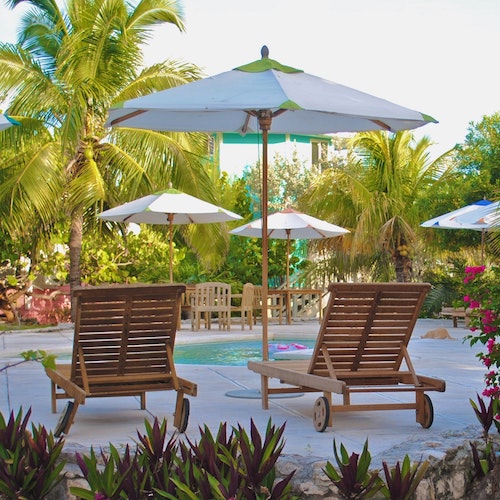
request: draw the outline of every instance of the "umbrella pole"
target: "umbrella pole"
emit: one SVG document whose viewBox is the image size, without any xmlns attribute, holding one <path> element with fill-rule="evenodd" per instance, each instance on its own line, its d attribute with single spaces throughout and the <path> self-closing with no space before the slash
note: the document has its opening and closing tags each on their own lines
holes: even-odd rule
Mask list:
<svg viewBox="0 0 500 500">
<path fill-rule="evenodd" d="M 262 357 L 265 362 L 269 359 L 268 346 L 268 222 L 267 220 L 268 212 L 268 131 L 270 130 L 272 118 L 270 110 L 261 110 L 258 115 L 259 125 L 262 131 L 263 149 L 262 174 L 262 271 L 262 303 L 263 307 L 262 316 Z"/>
<path fill-rule="evenodd" d="M 485 237 L 485 231 L 483 228 L 481 231 L 481 261 L 484 266 L 484 255 Z"/>
<path fill-rule="evenodd" d="M 170 283 L 173 283 L 173 214 L 169 213 L 171 214 L 168 214 L 169 228 L 169 247 L 170 257 L 169 261 L 170 271 Z"/>
</svg>

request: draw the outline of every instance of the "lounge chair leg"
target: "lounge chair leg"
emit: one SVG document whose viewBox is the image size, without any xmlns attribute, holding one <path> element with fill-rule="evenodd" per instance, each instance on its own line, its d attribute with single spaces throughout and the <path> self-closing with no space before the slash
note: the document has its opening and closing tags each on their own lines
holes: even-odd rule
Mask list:
<svg viewBox="0 0 500 500">
<path fill-rule="evenodd" d="M 57 411 L 57 405 L 56 390 L 56 386 L 55 382 L 51 380 L 51 405 L 52 413 L 56 413 Z"/>
<path fill-rule="evenodd" d="M 261 376 L 261 387 L 262 407 L 264 409 L 268 409 L 269 407 L 269 402 L 268 381 L 268 377 L 266 376 Z"/>
<path fill-rule="evenodd" d="M 329 413 L 329 417 L 327 426 L 330 427 L 334 426 L 333 425 L 333 410 L 332 393 L 325 393 L 323 394 L 327 401 L 330 409 Z"/>
<path fill-rule="evenodd" d="M 178 429 L 180 433 L 184 433 L 187 427 L 189 418 L 190 407 L 189 400 L 184 397 L 183 391 L 179 390 L 177 393 L 175 410 L 174 417 L 174 426 Z"/>
<path fill-rule="evenodd" d="M 146 393 L 144 392 L 143 391 L 140 395 L 140 406 L 141 410 L 145 410 L 146 408 Z"/>
</svg>

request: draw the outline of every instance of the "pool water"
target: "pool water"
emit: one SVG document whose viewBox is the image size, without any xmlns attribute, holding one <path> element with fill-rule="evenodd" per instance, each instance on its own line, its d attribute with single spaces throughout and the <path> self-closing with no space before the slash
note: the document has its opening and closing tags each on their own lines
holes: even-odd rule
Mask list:
<svg viewBox="0 0 500 500">
<path fill-rule="evenodd" d="M 185 364 L 223 365 L 236 366 L 245 366 L 249 360 L 262 360 L 262 343 L 259 339 L 252 341 L 219 342 L 200 344 L 176 344 L 174 351 L 174 363 Z M 310 339 L 306 340 L 288 339 L 280 339 L 279 344 L 273 341 L 269 342 L 270 359 L 274 351 L 281 351 L 284 346 L 291 346 L 289 350 L 294 350 L 292 344 L 296 344 L 310 348 L 314 347 L 315 341 Z"/>
</svg>

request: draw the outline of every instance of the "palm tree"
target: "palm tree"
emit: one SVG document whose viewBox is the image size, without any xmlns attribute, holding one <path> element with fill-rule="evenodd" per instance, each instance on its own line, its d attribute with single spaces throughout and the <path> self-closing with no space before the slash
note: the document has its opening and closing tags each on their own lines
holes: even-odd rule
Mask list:
<svg viewBox="0 0 500 500">
<path fill-rule="evenodd" d="M 206 136 L 199 134 L 171 134 L 122 128 L 111 131 L 105 127 L 109 107 L 119 102 L 191 81 L 201 76 L 198 67 L 172 60 L 142 68 L 142 45 L 150 38 L 152 28 L 161 23 L 171 24 L 180 30 L 184 29 L 178 2 L 173 0 L 145 0 L 132 4 L 123 0 L 68 0 L 64 12 L 55 0 L 28 0 L 32 6 L 23 19 L 17 45 L 0 43 L 0 96 L 8 95 L 11 102 L 8 112 L 23 124 L 5 131 L 0 138 L 2 150 L 12 152 L 4 155 L 0 171 L 0 210 L 11 234 L 23 234 L 35 227 L 48 234 L 58 222 L 69 220 L 70 283 L 72 287 L 80 283 L 80 257 L 84 230 L 98 223 L 95 215 L 103 209 L 165 187 L 171 182 L 177 188 L 216 203 L 213 184 L 200 160 L 206 153 Z M 229 238 L 203 237 L 198 239 L 198 252 L 219 254 Z M 189 231 L 186 236 L 195 246 L 196 234 L 208 230 L 198 227 L 193 236 Z M 13 9 L 24 0 L 10 0 Z M 222 232 L 218 227 L 210 230 Z"/>
<path fill-rule="evenodd" d="M 449 168 L 445 161 L 448 152 L 433 161 L 429 159 L 430 140 L 427 136 L 416 143 L 408 130 L 392 134 L 380 131 L 360 133 L 353 137 L 352 145 L 356 159 L 349 162 L 347 167 L 342 169 L 330 169 L 323 174 L 305 200 L 306 204 L 316 207 L 318 216 L 331 220 L 340 225 L 352 229 L 352 236 L 343 240 L 350 242 L 349 250 L 352 260 L 365 256 L 376 256 L 379 264 L 387 257 L 394 267 L 397 282 L 406 282 L 411 280 L 413 246 L 416 241 L 416 230 L 422 220 L 418 202 L 419 197 Z"/>
</svg>

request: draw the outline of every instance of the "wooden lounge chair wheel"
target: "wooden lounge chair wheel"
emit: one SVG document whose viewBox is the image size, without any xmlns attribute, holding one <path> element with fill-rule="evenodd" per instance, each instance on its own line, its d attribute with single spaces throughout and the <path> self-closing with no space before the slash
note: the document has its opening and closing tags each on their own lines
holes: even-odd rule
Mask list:
<svg viewBox="0 0 500 500">
<path fill-rule="evenodd" d="M 318 398 L 317 398 L 314 404 L 313 417 L 313 421 L 315 429 L 319 432 L 323 432 L 326 428 L 328 424 L 330 417 L 330 406 L 327 398 L 323 396 Z"/>
<path fill-rule="evenodd" d="M 182 403 L 180 417 L 175 416 L 176 427 L 180 433 L 184 433 L 187 428 L 189 419 L 190 409 L 190 403 L 187 398 L 183 398 Z"/>
<path fill-rule="evenodd" d="M 431 427 L 433 422 L 434 416 L 433 405 L 430 397 L 426 394 L 424 394 L 424 417 L 421 423 L 421 426 L 426 429 Z"/>
<path fill-rule="evenodd" d="M 74 407 L 74 403 L 72 401 L 68 401 L 65 406 L 56 425 L 54 432 L 54 437 L 59 437 L 67 432 L 69 426 L 72 413 Z"/>
</svg>

